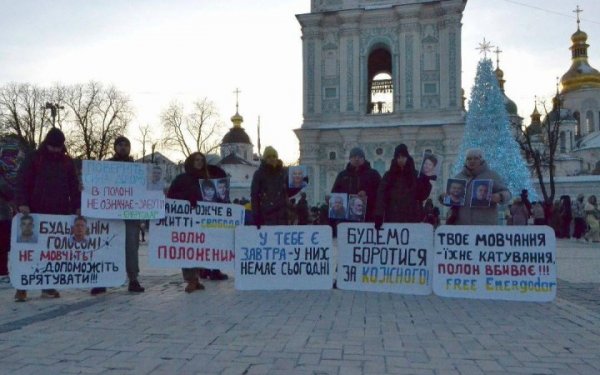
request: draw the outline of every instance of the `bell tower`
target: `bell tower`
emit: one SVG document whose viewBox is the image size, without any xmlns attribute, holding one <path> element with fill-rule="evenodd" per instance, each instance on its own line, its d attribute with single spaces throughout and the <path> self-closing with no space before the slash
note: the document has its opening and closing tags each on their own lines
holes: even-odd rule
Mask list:
<svg viewBox="0 0 600 375">
<path fill-rule="evenodd" d="M 300 143 L 300 163 L 308 165 L 314 202 L 322 201 L 325 193 L 330 191 L 335 175 L 346 166 L 350 149 L 358 145 L 363 148 L 369 161 L 382 175 L 388 167 L 396 144 L 406 143 L 417 164 L 424 150 L 429 150 L 444 157 L 443 173 L 457 151 L 464 124 L 464 112 L 462 106 L 461 65 L 461 20 L 466 0 L 311 0 L 311 13 L 296 15 L 302 29 L 303 67 L 303 125 L 295 131 Z"/>
</svg>

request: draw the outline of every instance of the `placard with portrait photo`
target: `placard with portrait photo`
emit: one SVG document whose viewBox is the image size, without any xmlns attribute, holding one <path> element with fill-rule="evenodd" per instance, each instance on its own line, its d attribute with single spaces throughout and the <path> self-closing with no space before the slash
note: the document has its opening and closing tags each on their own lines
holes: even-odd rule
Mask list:
<svg viewBox="0 0 600 375">
<path fill-rule="evenodd" d="M 332 193 L 329 200 L 329 218 L 334 219 L 341 220 L 346 219 L 347 215 L 347 207 L 348 195 L 345 193 Z"/>
<path fill-rule="evenodd" d="M 481 207 L 483 208 L 491 206 L 491 198 L 492 194 L 493 180 L 489 179 L 483 179 L 479 180 L 473 180 L 470 201 L 470 207 Z"/>
<path fill-rule="evenodd" d="M 367 197 L 365 196 L 363 197 L 359 195 L 355 194 L 348 195 L 348 202 L 347 219 L 351 221 L 361 222 L 365 222 L 365 217 L 367 205 Z"/>
<path fill-rule="evenodd" d="M 423 154 L 422 161 L 421 165 L 419 169 L 419 177 L 424 176 L 431 177 L 439 175 L 441 169 L 442 161 L 441 157 L 432 153 L 426 150 Z"/>
<path fill-rule="evenodd" d="M 299 165 L 297 166 L 292 166 L 288 167 L 288 188 L 301 189 L 308 185 L 307 170 L 306 166 Z"/>
<path fill-rule="evenodd" d="M 467 181 L 462 179 L 448 179 L 446 187 L 446 195 L 442 203 L 447 206 L 465 206 L 466 185 Z"/>
</svg>

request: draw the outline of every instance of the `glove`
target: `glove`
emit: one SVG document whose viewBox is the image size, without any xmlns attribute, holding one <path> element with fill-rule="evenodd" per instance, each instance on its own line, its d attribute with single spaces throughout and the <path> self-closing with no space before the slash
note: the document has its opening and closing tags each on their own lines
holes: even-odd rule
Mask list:
<svg viewBox="0 0 600 375">
<path fill-rule="evenodd" d="M 435 181 L 437 180 L 437 176 L 435 175 L 431 175 L 433 176 L 429 176 L 428 179 L 431 181 Z"/>
<path fill-rule="evenodd" d="M 382 226 L 383 222 L 383 217 L 381 216 L 375 216 L 374 225 L 376 230 L 380 230 Z"/>
</svg>

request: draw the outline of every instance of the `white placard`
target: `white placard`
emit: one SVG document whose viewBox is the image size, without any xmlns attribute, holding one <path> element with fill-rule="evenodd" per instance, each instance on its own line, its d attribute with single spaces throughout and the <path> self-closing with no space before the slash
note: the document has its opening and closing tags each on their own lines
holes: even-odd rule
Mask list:
<svg viewBox="0 0 600 375">
<path fill-rule="evenodd" d="M 263 226 L 258 231 L 255 226 L 236 227 L 235 238 L 236 255 L 235 260 L 235 288 L 241 290 L 280 290 L 284 289 L 301 290 L 320 290 L 331 289 L 333 284 L 333 253 L 331 228 L 327 226 Z"/>
<path fill-rule="evenodd" d="M 188 201 L 167 199 L 166 204 L 166 215 L 163 219 L 151 221 L 149 233 L 149 264 L 154 267 L 163 268 L 190 267 L 202 267 L 233 271 L 235 254 L 234 245 L 234 231 L 237 226 L 244 225 L 244 207 L 239 205 L 204 202 L 198 202 L 196 207 L 192 208 Z"/>
<path fill-rule="evenodd" d="M 156 189 L 152 180 L 153 176 L 150 164 L 120 162 L 83 160 L 82 177 L 84 190 L 82 192 L 81 207 L 82 215 L 89 217 L 132 220 L 160 219 L 164 217 L 165 196 L 163 189 Z"/>
<path fill-rule="evenodd" d="M 408 224 L 384 223 L 380 230 L 376 230 L 372 223 L 340 223 L 337 228 L 338 232 L 338 261 L 337 286 L 341 289 L 423 295 L 431 294 L 432 290 L 433 240 L 433 227 L 429 224 Z"/>
<path fill-rule="evenodd" d="M 125 281 L 125 224 L 122 220 L 114 221 L 85 218 L 85 222 L 73 215 L 48 215 L 36 214 L 26 215 L 18 214 L 13 219 L 12 224 L 10 262 L 11 282 L 15 288 L 24 290 L 47 289 L 60 289 L 90 287 L 110 287 L 122 285 Z"/>
<path fill-rule="evenodd" d="M 440 296 L 485 299 L 548 302 L 556 297 L 556 243 L 554 231 L 548 226 L 441 226 L 435 231 L 434 293 Z"/>
</svg>

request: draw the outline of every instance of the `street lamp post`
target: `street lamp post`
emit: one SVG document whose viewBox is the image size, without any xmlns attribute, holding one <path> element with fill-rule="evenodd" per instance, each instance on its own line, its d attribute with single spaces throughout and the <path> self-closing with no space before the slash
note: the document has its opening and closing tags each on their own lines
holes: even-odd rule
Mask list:
<svg viewBox="0 0 600 375">
<path fill-rule="evenodd" d="M 57 103 L 46 102 L 45 107 L 45 109 L 50 109 L 50 113 L 52 118 L 52 125 L 53 129 L 55 127 L 56 117 L 58 115 L 58 111 L 64 109 L 64 106 L 60 105 Z"/>
</svg>

